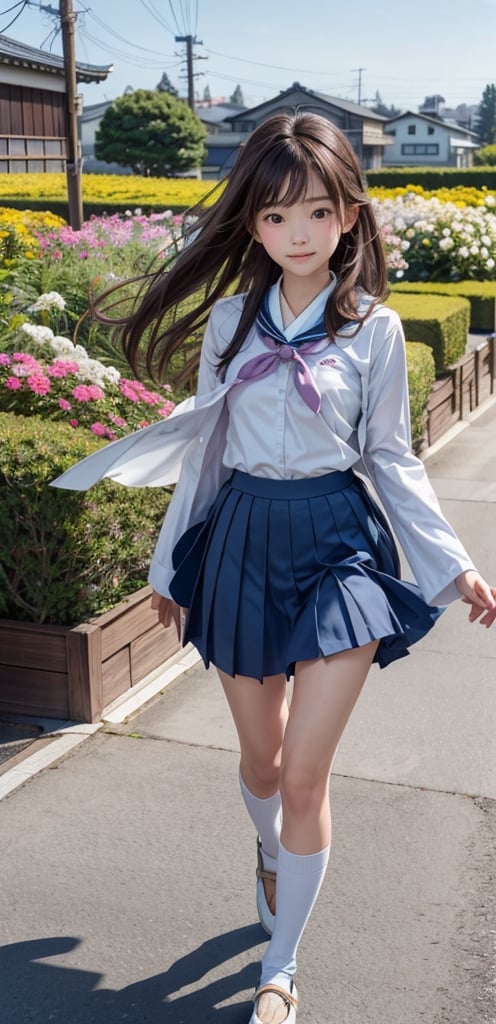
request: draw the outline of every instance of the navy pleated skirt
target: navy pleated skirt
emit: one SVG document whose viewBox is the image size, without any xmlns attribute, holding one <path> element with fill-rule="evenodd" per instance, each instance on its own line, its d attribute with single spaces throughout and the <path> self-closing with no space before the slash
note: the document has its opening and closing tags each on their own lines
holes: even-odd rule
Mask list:
<svg viewBox="0 0 496 1024">
<path fill-rule="evenodd" d="M 223 485 L 204 522 L 186 531 L 172 553 L 175 572 L 170 589 L 175 602 L 188 609 L 183 643 L 193 642 L 208 668 L 209 662 L 231 675 L 244 675 L 259 679 L 284 672 L 289 679 L 297 661 L 327 656 L 379 640 L 375 659 L 381 667 L 408 654 L 408 648 L 430 630 L 443 609 L 428 606 L 415 584 L 400 580 L 399 558 L 389 526 L 361 480 L 351 470 L 289 481 L 261 478 L 238 471 Z"/>
</svg>

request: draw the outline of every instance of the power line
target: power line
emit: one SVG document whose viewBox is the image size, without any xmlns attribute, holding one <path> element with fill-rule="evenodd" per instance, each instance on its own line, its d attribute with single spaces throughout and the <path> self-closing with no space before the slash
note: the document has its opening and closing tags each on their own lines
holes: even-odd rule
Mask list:
<svg viewBox="0 0 496 1024">
<path fill-rule="evenodd" d="M 16 7 L 21 6 L 21 9 L 7 25 L 3 27 L 0 31 L 2 34 L 8 29 L 16 22 L 23 12 L 27 4 L 27 0 L 20 0 L 20 3 L 15 5 L 12 7 L 1 13 L 3 14 L 15 9 Z"/>
</svg>

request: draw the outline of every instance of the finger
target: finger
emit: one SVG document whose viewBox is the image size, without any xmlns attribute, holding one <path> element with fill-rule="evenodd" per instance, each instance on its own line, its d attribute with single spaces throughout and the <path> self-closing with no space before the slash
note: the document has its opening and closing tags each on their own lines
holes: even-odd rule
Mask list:
<svg viewBox="0 0 496 1024">
<path fill-rule="evenodd" d="M 161 596 L 159 593 L 154 590 L 151 597 L 151 608 L 154 610 L 158 610 L 160 606 Z"/>
</svg>

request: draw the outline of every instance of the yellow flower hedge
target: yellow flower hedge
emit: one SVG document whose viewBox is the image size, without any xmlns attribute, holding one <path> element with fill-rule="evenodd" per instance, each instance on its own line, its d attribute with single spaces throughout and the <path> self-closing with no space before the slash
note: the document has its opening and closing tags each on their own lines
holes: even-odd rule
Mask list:
<svg viewBox="0 0 496 1024">
<path fill-rule="evenodd" d="M 496 207 L 496 193 L 486 188 L 478 189 L 474 187 L 459 186 L 452 188 L 446 187 L 429 191 L 418 185 L 409 185 L 394 188 L 378 187 L 372 187 L 369 191 L 370 196 L 379 200 L 389 200 L 410 194 L 414 194 L 427 199 L 436 198 L 442 202 L 449 202 L 461 208 L 469 206 L 478 207 Z"/>
<path fill-rule="evenodd" d="M 214 202 L 223 183 L 193 179 L 149 178 L 131 175 L 84 174 L 82 179 L 83 189 L 83 201 L 90 203 L 127 204 L 133 211 L 136 207 L 158 205 L 164 209 L 169 207 L 187 209 L 202 201 L 207 205 Z M 61 202 L 67 200 L 66 177 L 62 172 L 14 175 L 0 174 L 0 204 L 2 197 L 10 200 L 56 201 Z M 461 207 L 472 206 L 496 206 L 496 192 L 484 188 L 468 187 L 442 188 L 431 191 L 415 185 L 394 188 L 372 187 L 369 195 L 380 200 L 391 199 L 411 193 L 427 198 L 436 198 L 443 202 L 451 202 Z"/>
<path fill-rule="evenodd" d="M 159 205 L 165 209 L 169 207 L 189 208 L 201 201 L 214 202 L 215 194 L 211 195 L 209 200 L 208 193 L 218 193 L 218 182 L 186 179 L 151 178 L 129 175 L 84 174 L 82 178 L 83 200 L 89 203 L 129 204 L 129 208 L 133 210 L 141 205 Z M 66 179 L 65 174 L 48 173 L 14 175 L 0 174 L 0 199 L 41 201 L 48 200 L 65 201 L 67 197 Z"/>
</svg>

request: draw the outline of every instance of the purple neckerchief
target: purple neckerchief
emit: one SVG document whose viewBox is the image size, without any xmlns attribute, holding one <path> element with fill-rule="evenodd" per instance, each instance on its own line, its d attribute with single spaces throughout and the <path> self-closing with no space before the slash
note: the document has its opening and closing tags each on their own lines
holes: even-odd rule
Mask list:
<svg viewBox="0 0 496 1024">
<path fill-rule="evenodd" d="M 296 388 L 305 402 L 314 413 L 319 413 L 321 405 L 321 394 L 313 379 L 310 371 L 301 354 L 321 351 L 329 345 L 329 339 L 325 337 L 313 342 L 301 344 L 297 349 L 288 344 L 281 344 L 266 335 L 261 335 L 263 342 L 271 351 L 259 355 L 249 360 L 238 370 L 236 379 L 233 381 L 233 385 L 244 382 L 262 379 L 275 371 L 280 361 L 294 361 L 296 365 Z"/>
</svg>

